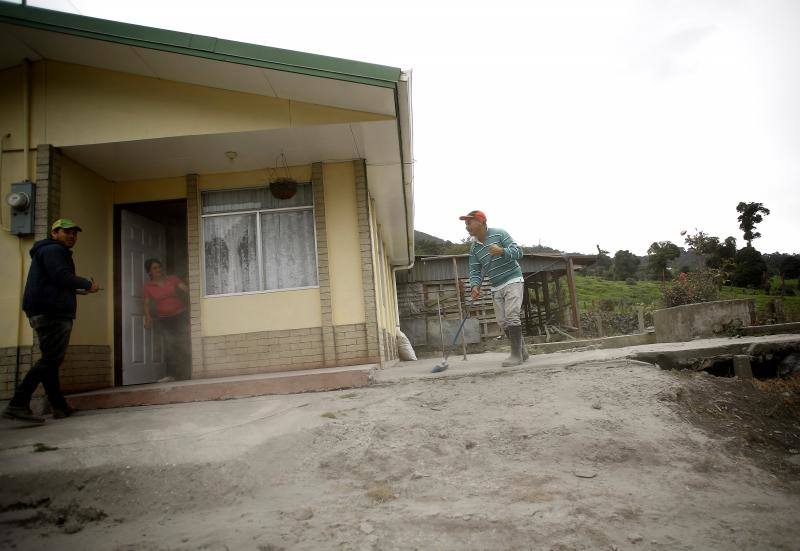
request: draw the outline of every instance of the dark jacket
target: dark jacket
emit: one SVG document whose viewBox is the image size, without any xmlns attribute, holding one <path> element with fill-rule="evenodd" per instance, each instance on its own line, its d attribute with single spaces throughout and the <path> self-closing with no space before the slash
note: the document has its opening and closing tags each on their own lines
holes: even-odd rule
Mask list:
<svg viewBox="0 0 800 551">
<path fill-rule="evenodd" d="M 91 281 L 75 275 L 75 267 L 70 248 L 58 241 L 49 238 L 35 242 L 30 251 L 32 261 L 23 297 L 23 309 L 29 317 L 42 314 L 58 317 L 75 319 L 76 315 L 76 290 L 91 288 Z"/>
</svg>

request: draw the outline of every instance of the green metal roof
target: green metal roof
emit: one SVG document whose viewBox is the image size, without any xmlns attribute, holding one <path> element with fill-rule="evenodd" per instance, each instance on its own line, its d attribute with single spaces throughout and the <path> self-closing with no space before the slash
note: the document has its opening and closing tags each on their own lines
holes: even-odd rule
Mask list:
<svg viewBox="0 0 800 551">
<path fill-rule="evenodd" d="M 227 40 L 88 17 L 67 13 L 7 3 L 0 1 L 0 22 L 98 40 L 188 55 L 221 61 L 382 87 L 394 89 L 402 71 L 398 68 Z"/>
</svg>

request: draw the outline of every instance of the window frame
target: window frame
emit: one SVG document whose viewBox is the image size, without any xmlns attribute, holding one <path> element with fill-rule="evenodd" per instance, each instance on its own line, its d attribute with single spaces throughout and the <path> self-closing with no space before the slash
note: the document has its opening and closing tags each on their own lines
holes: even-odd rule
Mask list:
<svg viewBox="0 0 800 551">
<path fill-rule="evenodd" d="M 298 185 L 310 185 L 312 190 L 311 199 L 313 204 L 303 206 L 262 209 L 239 210 L 220 213 L 203 214 L 203 193 L 210 192 L 230 192 L 248 190 L 256 188 L 264 188 L 268 190 L 270 186 L 257 186 L 229 188 L 215 188 L 198 190 L 199 198 L 198 198 L 200 218 L 199 244 L 201 259 L 201 281 L 203 292 L 202 298 L 213 298 L 283 292 L 319 288 L 319 265 L 318 242 L 316 218 L 316 203 L 314 199 L 313 182 L 299 182 Z M 274 289 L 261 289 L 253 291 L 244 291 L 228 293 L 207 294 L 206 277 L 205 230 L 204 219 L 209 218 L 226 216 L 249 215 L 254 215 L 256 219 L 256 233 L 257 237 L 256 250 L 256 256 L 258 268 L 259 286 L 264 285 L 263 248 L 261 226 L 261 215 L 265 213 L 286 212 L 292 211 L 312 211 L 314 250 L 314 264 L 316 272 L 317 285 Z"/>
</svg>

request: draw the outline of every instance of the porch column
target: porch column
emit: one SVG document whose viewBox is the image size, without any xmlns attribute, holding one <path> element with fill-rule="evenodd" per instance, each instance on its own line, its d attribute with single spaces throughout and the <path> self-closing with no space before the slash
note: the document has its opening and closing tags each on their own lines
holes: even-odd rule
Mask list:
<svg viewBox="0 0 800 551">
<path fill-rule="evenodd" d="M 320 301 L 321 309 L 321 328 L 323 355 L 323 366 L 328 367 L 337 366 L 337 361 L 334 330 L 332 316 L 332 305 L 329 266 L 328 245 L 325 214 L 325 206 L 323 172 L 322 162 L 312 163 L 312 187 L 314 198 L 315 225 L 317 241 L 317 251 Z"/>
<path fill-rule="evenodd" d="M 37 146 L 36 155 L 36 191 L 34 219 L 34 233 L 36 241 L 49 237 L 51 223 L 60 218 L 61 192 L 61 177 L 60 154 L 56 148 L 48 144 L 42 144 Z"/>
<path fill-rule="evenodd" d="M 383 351 L 383 336 L 378 326 L 377 315 L 377 292 L 374 273 L 373 254 L 374 250 L 371 231 L 369 195 L 366 174 L 365 161 L 362 159 L 353 161 L 355 177 L 357 218 L 360 252 L 361 250 L 362 280 L 364 296 L 365 320 L 368 358 L 375 358 L 380 362 L 382 358 L 381 351 Z"/>
<path fill-rule="evenodd" d="M 202 294 L 202 283 L 200 249 L 200 227 L 201 221 L 199 206 L 199 195 L 197 181 L 197 174 L 187 174 L 186 179 L 187 219 L 187 249 L 190 316 L 191 366 L 190 379 L 203 373 L 203 347 L 201 321 L 201 309 L 200 305 Z"/>
<path fill-rule="evenodd" d="M 572 318 L 577 331 L 577 336 L 581 337 L 581 331 L 580 320 L 578 311 L 577 298 L 574 281 L 574 272 L 573 274 L 574 267 L 572 257 L 567 257 L 566 264 L 566 276 L 569 289 Z"/>
</svg>

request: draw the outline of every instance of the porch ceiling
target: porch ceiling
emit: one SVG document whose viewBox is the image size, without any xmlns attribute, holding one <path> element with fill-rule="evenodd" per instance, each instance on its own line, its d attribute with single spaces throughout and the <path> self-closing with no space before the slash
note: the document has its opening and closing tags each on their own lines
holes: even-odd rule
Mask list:
<svg viewBox="0 0 800 551">
<path fill-rule="evenodd" d="M 369 191 L 374 200 L 387 251 L 393 264 L 407 263 L 406 217 L 397 209 L 405 202 L 396 120 L 368 122 L 313 126 L 249 132 L 175 137 L 135 141 L 62 147 L 61 151 L 67 156 L 111 181 L 131 181 L 183 176 L 191 173 L 206 174 L 263 170 L 265 182 L 280 153 L 285 153 L 288 165 L 302 165 L 317 162 L 349 161 L 362 158 L 366 160 Z M 238 154 L 232 162 L 226 155 L 227 150 Z"/>
</svg>

